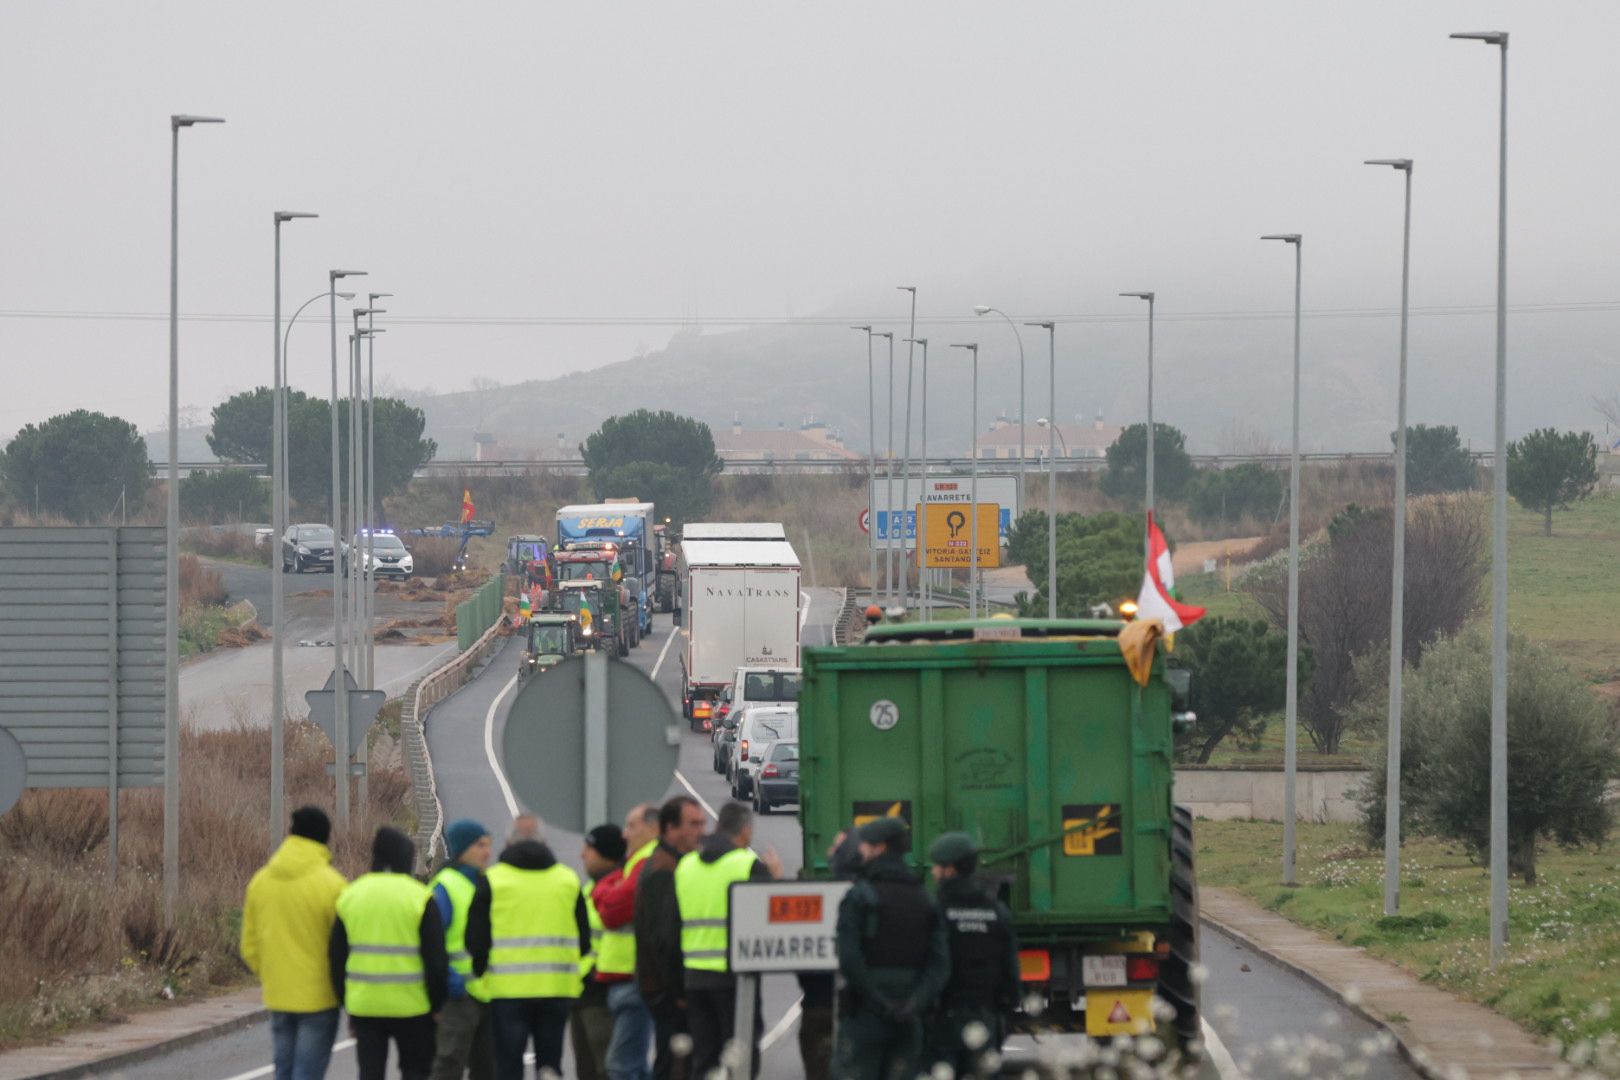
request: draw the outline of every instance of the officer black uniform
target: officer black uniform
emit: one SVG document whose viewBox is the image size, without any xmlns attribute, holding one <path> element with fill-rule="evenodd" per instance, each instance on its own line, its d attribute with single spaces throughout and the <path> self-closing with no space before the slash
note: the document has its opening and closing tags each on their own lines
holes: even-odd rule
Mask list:
<svg viewBox="0 0 1620 1080">
<path fill-rule="evenodd" d="M 881 818 L 863 825 L 858 832 L 864 864 L 856 881 L 840 904 L 837 923 L 837 954 L 844 987 L 840 994 L 835 1076 L 844 1080 L 912 1080 L 921 1061 L 922 1021 L 949 977 L 949 958 L 944 921 L 926 890 L 902 859 L 910 831 L 901 819 Z"/>
<path fill-rule="evenodd" d="M 986 1065 L 982 1059 L 987 1053 L 998 1051 L 1005 1036 L 1004 1018 L 1017 1004 L 1019 973 L 1016 938 L 1009 911 L 976 875 L 978 848 L 966 833 L 954 832 L 940 835 L 930 847 L 929 857 L 938 886 L 937 900 L 947 929 L 951 962 L 951 976 L 927 1023 L 927 1064 L 948 1063 L 958 1077 L 985 1075 Z"/>
</svg>

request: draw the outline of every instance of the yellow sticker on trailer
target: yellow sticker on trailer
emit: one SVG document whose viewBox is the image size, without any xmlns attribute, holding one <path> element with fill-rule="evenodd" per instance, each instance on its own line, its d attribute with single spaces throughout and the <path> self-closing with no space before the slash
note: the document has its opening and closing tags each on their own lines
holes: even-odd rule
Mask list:
<svg viewBox="0 0 1620 1080">
<path fill-rule="evenodd" d="M 1151 1007 L 1153 990 L 1093 989 L 1086 992 L 1086 1035 L 1093 1036 L 1138 1035 L 1150 1033 L 1154 1027 Z"/>
</svg>

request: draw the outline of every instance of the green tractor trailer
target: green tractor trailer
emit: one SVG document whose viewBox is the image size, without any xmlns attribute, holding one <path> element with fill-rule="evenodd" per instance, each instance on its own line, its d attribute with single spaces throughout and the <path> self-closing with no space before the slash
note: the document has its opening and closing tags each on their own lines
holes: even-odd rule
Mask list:
<svg viewBox="0 0 1620 1080">
<path fill-rule="evenodd" d="M 1097 1038 L 1155 1033 L 1181 1048 L 1199 1038 L 1198 915 L 1191 816 L 1172 804 L 1174 704 L 1186 691 L 1173 692 L 1155 634 L 1115 621 L 992 620 L 874 626 L 859 645 L 804 650 L 800 708 L 801 798 L 805 876 L 830 878 L 827 853 L 840 831 L 879 815 L 900 816 L 912 825 L 912 859 L 921 871 L 926 848 L 941 832 L 965 830 L 981 843 L 981 870 L 1012 910 L 1019 939 L 1023 1008 L 1007 1019 L 1010 1032 L 1083 1032 Z"/>
</svg>

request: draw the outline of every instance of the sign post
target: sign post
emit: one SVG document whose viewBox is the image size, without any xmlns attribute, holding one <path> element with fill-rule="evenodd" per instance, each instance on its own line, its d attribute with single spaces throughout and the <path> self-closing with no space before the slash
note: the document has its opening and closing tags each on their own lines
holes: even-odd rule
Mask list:
<svg viewBox="0 0 1620 1080">
<path fill-rule="evenodd" d="M 934 503 L 918 507 L 918 513 L 926 513 L 926 531 L 928 544 L 923 565 L 934 568 L 971 569 L 973 565 L 971 504 Z M 979 546 L 977 566 L 981 569 L 1000 567 L 1000 544 L 997 531 L 1002 509 L 998 504 L 980 502 L 977 507 Z"/>
</svg>

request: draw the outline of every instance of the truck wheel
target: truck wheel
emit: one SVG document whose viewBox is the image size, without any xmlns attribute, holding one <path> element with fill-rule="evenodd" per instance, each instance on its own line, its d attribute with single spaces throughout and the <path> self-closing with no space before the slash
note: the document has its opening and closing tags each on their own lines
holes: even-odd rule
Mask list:
<svg viewBox="0 0 1620 1080">
<path fill-rule="evenodd" d="M 1192 813 L 1187 807 L 1174 806 L 1171 849 L 1172 863 L 1171 895 L 1172 899 L 1172 920 L 1170 930 L 1170 955 L 1162 964 L 1158 992 L 1176 1011 L 1168 1026 L 1177 1044 L 1186 1049 L 1202 1037 L 1200 1023 L 1200 989 L 1193 976 L 1193 969 L 1199 962 L 1199 908 L 1194 860 L 1195 856 Z"/>
</svg>

